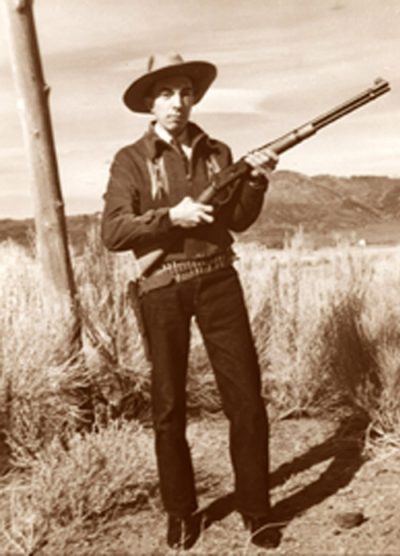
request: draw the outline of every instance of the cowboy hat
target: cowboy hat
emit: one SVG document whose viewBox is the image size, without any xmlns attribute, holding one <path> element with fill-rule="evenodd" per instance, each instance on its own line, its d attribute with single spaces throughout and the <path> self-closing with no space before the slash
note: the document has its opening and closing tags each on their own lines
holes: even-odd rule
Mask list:
<svg viewBox="0 0 400 556">
<path fill-rule="evenodd" d="M 148 96 L 151 88 L 158 80 L 172 76 L 184 76 L 190 78 L 192 82 L 194 91 L 194 104 L 200 101 L 216 76 L 217 70 L 213 64 L 203 61 L 193 61 L 185 62 L 182 57 L 178 54 L 171 53 L 166 55 L 154 55 L 149 58 L 147 72 L 132 83 L 125 92 L 123 96 L 123 101 L 130 110 L 145 113 L 150 111 L 145 99 Z"/>
</svg>

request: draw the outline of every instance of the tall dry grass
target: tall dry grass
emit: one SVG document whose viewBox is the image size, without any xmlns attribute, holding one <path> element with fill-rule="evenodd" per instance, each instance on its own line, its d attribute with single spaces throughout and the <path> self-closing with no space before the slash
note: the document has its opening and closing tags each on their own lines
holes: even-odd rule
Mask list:
<svg viewBox="0 0 400 556">
<path fill-rule="evenodd" d="M 132 513 L 153 504 L 157 487 L 157 476 L 152 456 L 153 449 L 151 437 L 134 421 L 120 424 L 114 423 L 94 434 L 74 434 L 69 439 L 67 449 L 57 437 L 33 456 L 25 454 L 24 465 L 29 465 L 30 473 L 16 474 L 1 490 L 4 508 L 2 514 L 3 548 L 7 545 L 10 554 L 34 554 L 43 549 L 49 554 L 68 553 L 68 544 L 85 529 L 93 534 L 108 520 L 127 509 Z M 58 547 L 51 549 L 52 544 Z"/>
<path fill-rule="evenodd" d="M 51 540 L 62 526 L 66 544 L 70 536 L 124 504 L 137 508 L 153 500 L 156 487 L 150 432 L 137 424 L 137 418 L 146 425 L 149 411 L 149 366 L 144 357 L 137 328 L 126 293 L 126 282 L 136 274 L 131 254 L 110 255 L 102 246 L 96 229 L 91 229 L 81 254 L 72 254 L 79 295 L 84 332 L 82 356 L 72 358 L 66 339 L 68 308 L 63 302 L 50 306 L 43 301 L 39 266 L 33 255 L 12 243 L 0 245 L 0 404 L 2 421 L 12 452 L 12 478 L 0 485 L 2 497 L 2 541 L 11 553 L 30 554 Z M 273 415 L 280 417 L 314 411 L 329 414 L 344 407 L 365 414 L 370 421 L 369 445 L 371 451 L 400 448 L 400 305 L 397 300 L 400 277 L 400 249 L 352 249 L 344 247 L 316 252 L 305 250 L 300 241 L 280 252 L 273 252 L 257 244 L 236 245 L 239 258 L 236 264 L 241 276 L 263 374 L 263 392 Z M 219 397 L 198 330 L 194 324 L 189 374 L 189 406 L 192 413 L 207 415 L 220 410 Z M 75 394 L 89 385 L 93 394 L 97 432 L 78 435 L 72 431 L 80 411 Z"/>
</svg>

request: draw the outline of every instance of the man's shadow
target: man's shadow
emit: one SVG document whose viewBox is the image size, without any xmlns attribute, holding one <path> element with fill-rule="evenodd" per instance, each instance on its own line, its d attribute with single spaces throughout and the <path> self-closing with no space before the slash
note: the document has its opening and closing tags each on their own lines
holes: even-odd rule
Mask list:
<svg viewBox="0 0 400 556">
<path fill-rule="evenodd" d="M 277 503 L 273 508 L 272 517 L 274 523 L 285 525 L 313 506 L 319 503 L 350 483 L 358 469 L 362 466 L 364 459 L 362 455 L 366 429 L 368 425 L 368 420 L 362 417 L 354 417 L 341 423 L 333 434 L 322 443 L 312 447 L 308 451 L 289 462 L 283 464 L 271 473 L 270 480 L 271 488 L 284 484 L 289 478 L 310 468 L 315 465 L 332 459 L 331 463 L 320 475 L 317 480 L 305 486 L 293 494 Z M 205 529 L 209 527 L 213 522 L 221 520 L 226 517 L 235 510 L 233 492 L 215 500 L 200 511 Z"/>
</svg>

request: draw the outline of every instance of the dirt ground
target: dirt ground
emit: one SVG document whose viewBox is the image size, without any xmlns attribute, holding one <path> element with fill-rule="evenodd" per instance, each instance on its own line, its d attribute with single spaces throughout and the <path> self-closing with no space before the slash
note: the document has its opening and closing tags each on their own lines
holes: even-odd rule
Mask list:
<svg viewBox="0 0 400 556">
<path fill-rule="evenodd" d="M 251 544 L 239 516 L 233 509 L 232 478 L 228 450 L 226 422 L 221 419 L 202 421 L 189 427 L 189 434 L 199 486 L 198 491 L 205 527 L 199 540 L 187 554 L 210 555 L 247 555 L 252 556 L 264 554 L 292 556 L 301 555 L 320 556 L 329 555 L 400 556 L 400 527 L 397 515 L 400 507 L 400 454 L 393 451 L 371 459 L 366 459 L 364 447 L 365 427 L 360 420 L 335 423 L 309 418 L 274 421 L 271 428 L 272 492 L 275 520 L 281 524 L 282 542 L 278 548 L 266 551 Z M 135 513 L 125 508 L 84 538 L 63 544 L 63 552 L 59 550 L 61 538 L 50 543 L 42 552 L 48 556 L 65 554 L 76 556 L 131 556 L 176 554 L 165 545 L 165 519 L 158 499 L 152 504 Z M 203 442 L 201 450 L 196 452 L 196 445 Z M 205 433 L 208 442 L 204 446 Z"/>
</svg>

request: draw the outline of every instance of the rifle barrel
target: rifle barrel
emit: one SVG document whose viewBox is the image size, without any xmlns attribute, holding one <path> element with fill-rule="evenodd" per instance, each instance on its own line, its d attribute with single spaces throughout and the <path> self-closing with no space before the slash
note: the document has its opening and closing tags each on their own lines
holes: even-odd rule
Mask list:
<svg viewBox="0 0 400 556">
<path fill-rule="evenodd" d="M 272 149 L 278 154 L 282 153 L 314 134 L 320 129 L 351 112 L 372 101 L 389 91 L 390 87 L 388 82 L 378 77 L 375 81 L 373 86 L 367 89 L 358 95 L 343 103 L 331 110 L 321 115 L 301 126 L 269 143 L 265 144 L 261 148 L 268 148 Z"/>
<path fill-rule="evenodd" d="M 333 109 L 322 115 L 314 119 L 311 123 L 317 130 L 327 125 L 343 116 L 367 103 L 372 101 L 391 90 L 388 82 L 379 78 L 374 81 L 374 86 L 367 89 L 365 91 Z"/>
</svg>

